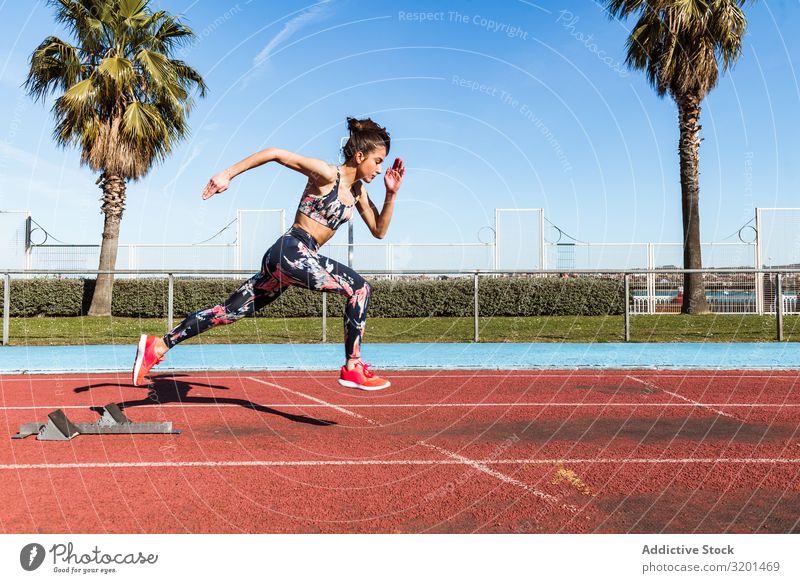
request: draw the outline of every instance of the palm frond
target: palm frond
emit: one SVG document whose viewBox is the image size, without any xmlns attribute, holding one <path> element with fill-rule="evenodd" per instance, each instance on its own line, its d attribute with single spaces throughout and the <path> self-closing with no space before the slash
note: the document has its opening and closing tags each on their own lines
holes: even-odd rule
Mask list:
<svg viewBox="0 0 800 583">
<path fill-rule="evenodd" d="M 175 79 L 175 70 L 170 61 L 166 56 L 158 52 L 142 49 L 135 57 L 135 61 L 140 68 L 143 74 L 147 76 L 148 80 L 159 87 L 163 86 L 169 82 L 170 78 Z"/>
<path fill-rule="evenodd" d="M 66 26 L 78 40 L 83 51 L 93 54 L 97 53 L 102 47 L 103 24 L 99 17 L 103 2 L 96 0 L 49 0 L 49 4 L 56 6 L 56 20 Z"/>
<path fill-rule="evenodd" d="M 45 39 L 32 54 L 30 60 L 30 66 L 25 85 L 28 92 L 35 100 L 44 99 L 50 92 L 54 92 L 59 89 L 65 90 L 82 78 L 83 70 L 77 48 L 51 35 Z"/>
<path fill-rule="evenodd" d="M 171 60 L 178 78 L 183 87 L 189 92 L 196 88 L 198 91 L 200 96 L 204 97 L 207 90 L 207 86 L 199 72 L 182 61 L 178 60 Z"/>
<path fill-rule="evenodd" d="M 167 129 L 166 125 L 156 109 L 152 105 L 136 101 L 128 105 L 123 115 L 122 132 L 126 139 L 131 142 L 154 143 L 164 139 L 167 133 Z"/>
<path fill-rule="evenodd" d="M 123 88 L 131 83 L 134 77 L 134 70 L 131 61 L 123 57 L 117 56 L 111 56 L 102 60 L 97 69 L 98 73 L 113 83 L 119 93 L 124 93 Z"/>
<path fill-rule="evenodd" d="M 117 8 L 119 16 L 123 19 L 129 21 L 131 24 L 136 23 L 144 23 L 148 17 L 148 15 L 145 10 L 150 0 L 118 0 L 118 4 Z"/>
<path fill-rule="evenodd" d="M 606 9 L 612 18 L 626 18 L 633 14 L 639 12 L 648 3 L 647 0 L 608 0 L 606 4 Z"/>
<path fill-rule="evenodd" d="M 98 91 L 92 78 L 87 78 L 71 86 L 59 99 L 63 106 L 77 112 L 91 112 L 94 108 L 94 101 L 98 95 Z"/>
<path fill-rule="evenodd" d="M 165 54 L 169 54 L 176 48 L 192 40 L 195 36 L 193 32 L 187 27 L 181 24 L 178 20 L 162 11 L 153 14 L 150 24 L 151 31 L 148 48 Z"/>
</svg>

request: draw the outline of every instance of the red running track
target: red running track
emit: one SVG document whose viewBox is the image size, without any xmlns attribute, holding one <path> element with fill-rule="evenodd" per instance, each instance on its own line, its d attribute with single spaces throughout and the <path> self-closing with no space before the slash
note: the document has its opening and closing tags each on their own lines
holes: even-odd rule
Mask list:
<svg viewBox="0 0 800 583">
<path fill-rule="evenodd" d="M 126 375 L 0 376 L 0 422 L 8 438 L 0 440 L 0 533 L 173 533 L 460 532 L 545 533 L 800 533 L 800 375 L 795 372 L 514 371 L 393 372 L 393 388 L 372 394 L 340 388 L 333 373 L 166 374 L 155 378 L 151 389 L 130 386 Z M 172 421 L 182 435 L 80 436 L 66 443 L 10 439 L 24 422 L 44 421 L 48 412 L 60 408 L 76 423 L 97 420 L 93 407 L 118 402 L 133 421 Z"/>
</svg>

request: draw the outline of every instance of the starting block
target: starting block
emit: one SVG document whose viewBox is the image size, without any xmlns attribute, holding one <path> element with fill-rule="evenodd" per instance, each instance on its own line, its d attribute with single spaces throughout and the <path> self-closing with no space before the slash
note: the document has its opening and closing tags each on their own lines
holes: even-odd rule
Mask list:
<svg viewBox="0 0 800 583">
<path fill-rule="evenodd" d="M 101 419 L 94 423 L 72 423 L 61 409 L 48 414 L 48 421 L 43 424 L 38 422 L 26 423 L 22 425 L 19 432 L 11 439 L 22 439 L 35 434 L 38 440 L 49 441 L 68 441 L 79 435 L 126 434 L 180 434 L 181 430 L 173 429 L 172 422 L 134 422 L 128 419 L 116 403 L 112 403 L 103 407 Z"/>
</svg>

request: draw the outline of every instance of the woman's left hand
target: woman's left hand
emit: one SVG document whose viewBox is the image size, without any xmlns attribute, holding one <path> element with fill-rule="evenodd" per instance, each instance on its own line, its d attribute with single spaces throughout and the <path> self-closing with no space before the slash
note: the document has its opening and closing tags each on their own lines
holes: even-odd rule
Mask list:
<svg viewBox="0 0 800 583">
<path fill-rule="evenodd" d="M 400 158 L 396 158 L 391 169 L 386 171 L 384 178 L 387 193 L 396 193 L 399 189 L 402 183 L 405 171 L 405 168 L 403 162 Z"/>
</svg>

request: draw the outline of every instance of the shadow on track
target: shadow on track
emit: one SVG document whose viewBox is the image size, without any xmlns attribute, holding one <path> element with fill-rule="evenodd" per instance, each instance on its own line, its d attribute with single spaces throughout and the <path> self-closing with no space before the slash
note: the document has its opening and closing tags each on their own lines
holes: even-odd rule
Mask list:
<svg viewBox="0 0 800 583">
<path fill-rule="evenodd" d="M 203 388 L 225 390 L 229 390 L 228 387 L 191 381 L 182 380 L 183 374 L 170 374 L 152 378 L 151 384 L 147 387 L 148 391 L 147 398 L 117 403 L 121 409 L 159 404 L 175 403 L 198 404 L 227 404 L 236 405 L 259 412 L 280 416 L 290 421 L 318 426 L 325 426 L 336 425 L 336 422 L 300 415 L 296 415 L 261 405 L 245 399 L 190 396 L 190 391 L 194 388 Z M 119 387 L 120 383 L 94 383 L 73 389 L 75 393 L 87 392 L 94 388 L 105 387 Z M 91 409 L 100 412 L 102 408 L 92 407 Z"/>
</svg>

